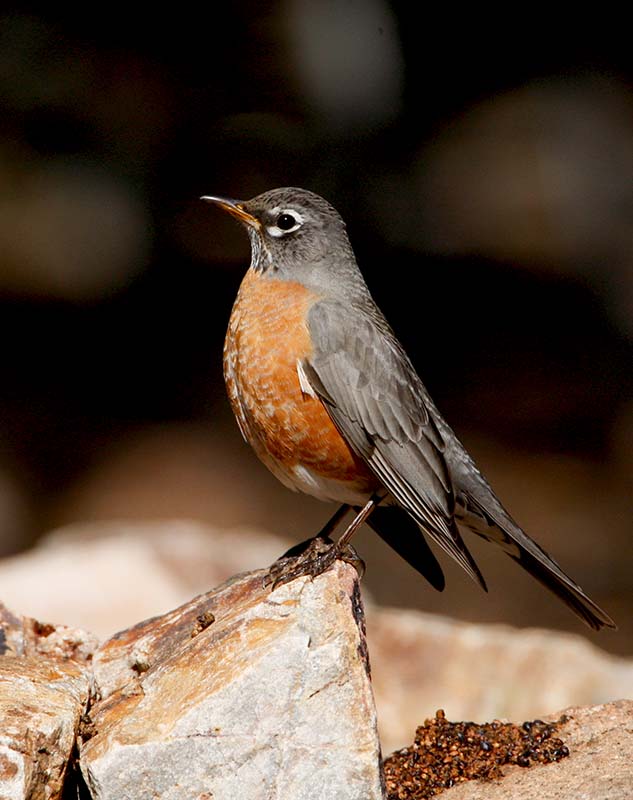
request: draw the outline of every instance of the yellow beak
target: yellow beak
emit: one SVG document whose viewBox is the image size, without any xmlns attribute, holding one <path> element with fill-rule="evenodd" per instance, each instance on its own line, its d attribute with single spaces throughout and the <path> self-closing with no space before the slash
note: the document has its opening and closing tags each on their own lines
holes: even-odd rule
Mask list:
<svg viewBox="0 0 633 800">
<path fill-rule="evenodd" d="M 214 203 L 242 222 L 254 228 L 259 229 L 260 224 L 257 218 L 245 211 L 242 202 L 228 198 L 213 196 L 202 196 L 200 199 L 206 202 Z"/>
</svg>

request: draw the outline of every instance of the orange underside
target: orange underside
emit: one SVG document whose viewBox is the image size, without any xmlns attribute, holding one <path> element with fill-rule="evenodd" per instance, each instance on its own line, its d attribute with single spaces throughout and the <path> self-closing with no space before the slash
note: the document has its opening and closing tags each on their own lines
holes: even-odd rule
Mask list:
<svg viewBox="0 0 633 800">
<path fill-rule="evenodd" d="M 228 394 L 242 431 L 263 460 L 271 457 L 286 470 L 302 464 L 325 478 L 366 484 L 369 489 L 374 481 L 364 462 L 354 455 L 330 419 L 320 400 L 302 392 L 297 372 L 297 361 L 308 357 L 312 351 L 306 320 L 309 308 L 319 298 L 300 284 L 261 276 L 249 269 L 243 281 L 231 315 L 225 346 L 224 363 Z"/>
</svg>

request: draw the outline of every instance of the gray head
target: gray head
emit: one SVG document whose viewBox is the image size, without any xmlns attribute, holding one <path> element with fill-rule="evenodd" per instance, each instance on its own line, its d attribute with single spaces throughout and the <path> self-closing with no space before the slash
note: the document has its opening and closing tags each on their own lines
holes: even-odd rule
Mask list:
<svg viewBox="0 0 633 800">
<path fill-rule="evenodd" d="M 217 204 L 237 218 L 246 226 L 251 243 L 252 255 L 251 268 L 272 278 L 297 281 L 319 292 L 328 291 L 335 287 L 345 295 L 368 292 L 357 266 L 347 235 L 344 222 L 336 210 L 323 198 L 304 189 L 287 187 L 268 191 L 247 201 L 238 201 L 225 198 L 206 196 L 201 199 Z"/>
</svg>

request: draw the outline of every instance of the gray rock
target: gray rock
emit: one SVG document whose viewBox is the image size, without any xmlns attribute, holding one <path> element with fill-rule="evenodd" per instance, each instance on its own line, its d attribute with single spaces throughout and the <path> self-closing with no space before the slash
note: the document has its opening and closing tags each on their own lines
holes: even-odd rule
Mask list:
<svg viewBox="0 0 633 800">
<path fill-rule="evenodd" d="M 219 800 L 283 798 L 287 800 L 367 800 L 383 798 L 380 754 L 356 573 L 349 565 L 340 563 L 316 579 L 301 578 L 272 592 L 263 586 L 262 573 L 250 573 L 159 618 L 122 632 L 105 643 L 95 658 L 94 675 L 102 699 L 90 713 L 97 733 L 81 746 L 81 768 L 95 800 L 123 800 L 207 798 Z"/>
<path fill-rule="evenodd" d="M 363 666 L 364 639 L 350 611 L 357 609 L 355 574 L 344 564 L 313 582 L 303 578 L 272 593 L 261 586 L 261 572 L 244 575 L 161 616 L 139 624 L 109 639 L 94 655 L 94 677 L 102 697 L 93 701 L 94 726 L 83 725 L 83 770 L 96 798 L 194 797 L 200 800 L 258 797 L 372 798 L 381 796 L 376 719 L 369 681 Z M 411 741 L 416 726 L 442 706 L 452 720 L 507 718 L 518 722 L 544 716 L 554 708 L 601 703 L 619 697 L 633 697 L 633 661 L 605 654 L 582 637 L 542 630 L 468 624 L 414 611 L 369 609 L 369 644 L 382 741 L 386 753 Z M 0 563 L 1 588 L 63 620 L 98 620 L 100 629 L 112 631 L 115 618 L 124 626 L 148 613 L 161 613 L 239 569 L 269 562 L 285 548 L 280 540 L 266 539 L 256 553 L 256 537 L 231 531 L 218 536 L 189 523 L 138 526 L 115 523 L 55 535 L 38 550 Z M 86 700 L 90 657 L 97 647 L 96 638 L 84 632 L 13 615 L 0 607 L 0 792 L 1 797 L 57 797 L 77 724 Z M 628 733 L 633 727 L 616 706 L 576 711 L 579 730 L 592 721 L 585 714 L 613 715 L 597 735 L 611 749 L 603 753 L 616 767 L 612 776 L 615 797 L 629 777 L 618 753 L 628 753 Z M 593 781 L 591 750 L 583 768 Z M 571 746 L 573 765 L 581 735 Z"/>
</svg>

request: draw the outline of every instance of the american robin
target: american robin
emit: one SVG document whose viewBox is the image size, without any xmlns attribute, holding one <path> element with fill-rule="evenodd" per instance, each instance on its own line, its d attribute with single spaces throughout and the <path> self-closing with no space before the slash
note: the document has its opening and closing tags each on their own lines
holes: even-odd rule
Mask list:
<svg viewBox="0 0 633 800">
<path fill-rule="evenodd" d="M 283 581 L 302 574 L 318 574 L 341 555 L 355 530 L 365 521 L 438 590 L 444 589 L 444 574 L 423 533 L 453 557 L 484 590 L 486 584 L 460 533 L 458 524 L 494 543 L 566 603 L 591 628 L 616 625 L 510 516 L 468 453 L 438 411 L 399 341 L 373 300 L 359 269 L 338 211 L 318 195 L 299 188 L 274 189 L 245 202 L 207 196 L 201 199 L 217 204 L 246 226 L 253 256 L 233 306 L 224 347 L 224 372 L 229 398 L 243 436 L 275 476 L 288 487 L 342 505 L 321 534 L 326 536 L 351 508 L 357 513 L 336 544 L 315 547 L 289 560 L 282 570 Z"/>
</svg>

